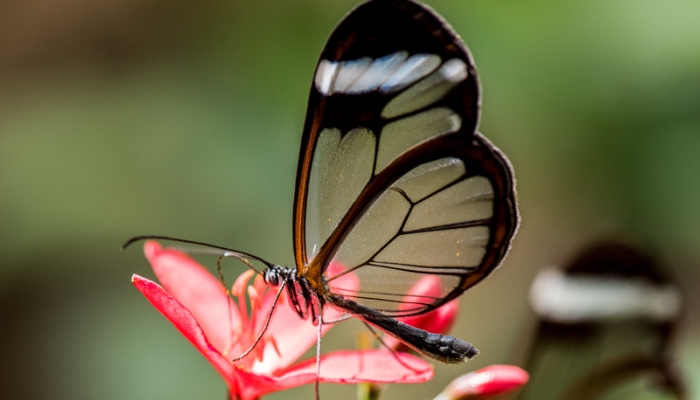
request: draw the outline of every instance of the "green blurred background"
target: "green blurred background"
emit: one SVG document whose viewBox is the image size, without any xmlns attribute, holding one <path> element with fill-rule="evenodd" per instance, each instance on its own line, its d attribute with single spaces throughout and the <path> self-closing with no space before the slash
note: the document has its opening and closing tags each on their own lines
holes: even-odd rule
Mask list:
<svg viewBox="0 0 700 400">
<path fill-rule="evenodd" d="M 0 2 L 0 397 L 4 399 L 224 399 L 225 386 L 211 367 L 130 284 L 131 273 L 153 276 L 138 247 L 120 254 L 119 244 L 136 234 L 164 234 L 234 247 L 282 264 L 292 264 L 291 219 L 296 163 L 308 92 L 316 60 L 329 33 L 357 0 L 215 0 L 172 2 L 160 0 L 11 0 Z M 677 349 L 687 378 L 700 377 L 699 305 L 700 223 L 700 2 L 693 0 L 630 0 L 554 1 L 434 0 L 427 2 L 448 19 L 473 52 L 484 88 L 481 129 L 513 162 L 517 178 L 522 224 L 507 262 L 491 278 L 463 296 L 460 320 L 453 333 L 476 344 L 483 354 L 465 366 L 436 366 L 436 378 L 424 386 L 391 386 L 385 398 L 433 398 L 453 377 L 487 364 L 518 361 L 534 321 L 525 301 L 531 279 L 541 266 L 560 263 L 600 232 L 622 225 L 651 241 L 686 289 L 688 307 Z M 325 338 L 324 349 L 354 347 L 359 324 L 341 324 Z M 322 386 L 323 397 L 354 398 L 354 387 Z M 310 386 L 269 398 L 311 397 Z"/>
</svg>

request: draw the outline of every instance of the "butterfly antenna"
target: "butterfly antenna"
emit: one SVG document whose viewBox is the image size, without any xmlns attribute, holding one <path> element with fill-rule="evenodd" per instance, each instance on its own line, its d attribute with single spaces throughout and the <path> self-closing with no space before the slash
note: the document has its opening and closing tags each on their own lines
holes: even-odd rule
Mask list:
<svg viewBox="0 0 700 400">
<path fill-rule="evenodd" d="M 256 260 L 264 264 L 269 268 L 273 267 L 273 264 L 251 254 L 244 252 L 224 247 L 203 242 L 158 235 L 140 235 L 127 240 L 121 247 L 122 252 L 133 243 L 146 240 L 165 240 L 202 246 L 223 251 L 223 257 L 235 257 L 245 264 L 251 269 L 260 275 L 264 275 L 262 271 L 252 265 L 249 259 Z"/>
</svg>

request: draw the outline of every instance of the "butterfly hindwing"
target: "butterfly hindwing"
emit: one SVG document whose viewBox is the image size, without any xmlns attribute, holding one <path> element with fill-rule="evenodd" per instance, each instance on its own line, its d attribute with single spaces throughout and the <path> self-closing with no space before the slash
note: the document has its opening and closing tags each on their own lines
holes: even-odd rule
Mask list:
<svg viewBox="0 0 700 400">
<path fill-rule="evenodd" d="M 295 202 L 295 253 L 298 271 L 321 293 L 329 292 L 393 316 L 417 314 L 431 310 L 449 300 L 490 273 L 501 262 L 518 223 L 511 170 L 505 157 L 475 130 L 478 121 L 480 97 L 477 75 L 471 56 L 450 26 L 426 7 L 406 0 L 374 0 L 357 7 L 335 29 L 322 53 L 313 80 L 301 150 Z M 327 287 L 322 275 L 332 262 L 360 280 L 360 289 L 344 292 L 342 273 L 327 277 Z M 421 279 L 430 279 L 437 290 L 425 297 L 406 299 L 406 295 Z"/>
<path fill-rule="evenodd" d="M 506 250 L 514 227 L 511 198 L 512 186 L 503 182 L 511 182 L 505 161 L 483 136 L 477 134 L 467 143 L 463 136 L 456 135 L 438 142 L 435 148 L 419 149 L 429 161 L 420 163 L 384 190 L 355 223 L 340 245 L 330 262 L 344 268 L 345 272 L 326 275 L 330 291 L 391 316 L 405 316 L 426 312 L 450 300 L 486 276 L 498 265 Z M 345 291 L 344 273 L 353 273 L 360 281 L 359 290 Z M 429 292 L 418 297 L 406 295 L 419 284 L 432 286 Z"/>
</svg>

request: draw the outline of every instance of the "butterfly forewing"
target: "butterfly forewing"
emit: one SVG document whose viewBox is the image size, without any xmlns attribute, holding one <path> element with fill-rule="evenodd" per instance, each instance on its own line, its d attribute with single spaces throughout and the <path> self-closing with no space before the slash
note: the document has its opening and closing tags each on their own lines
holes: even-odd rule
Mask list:
<svg viewBox="0 0 700 400">
<path fill-rule="evenodd" d="M 358 7 L 336 28 L 323 51 L 314 76 L 301 151 L 295 207 L 295 248 L 298 270 L 322 295 L 334 294 L 394 316 L 417 314 L 438 307 L 487 275 L 501 262 L 517 224 L 512 175 L 506 159 L 482 136 L 475 132 L 479 111 L 479 88 L 472 58 L 452 29 L 429 9 L 406 0 L 374 0 Z M 425 278 L 431 281 L 434 290 L 425 296 L 406 295 Z M 332 262 L 343 272 L 326 276 L 328 286 L 323 286 L 322 275 Z M 359 278 L 360 287 L 350 289 L 343 284 L 346 274 Z"/>
</svg>

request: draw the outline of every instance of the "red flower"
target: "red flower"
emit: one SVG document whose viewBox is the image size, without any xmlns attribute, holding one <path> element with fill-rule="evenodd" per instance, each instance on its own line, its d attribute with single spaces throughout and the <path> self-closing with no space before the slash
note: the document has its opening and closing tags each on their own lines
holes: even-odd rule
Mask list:
<svg viewBox="0 0 700 400">
<path fill-rule="evenodd" d="M 447 332 L 452 326 L 457 316 L 459 309 L 459 303 L 456 298 L 431 312 L 414 316 L 397 318 L 403 322 L 418 328 L 429 332 L 442 334 Z M 426 275 L 414 284 L 399 306 L 399 311 L 403 311 L 412 307 L 412 304 L 423 301 L 427 297 L 437 298 L 442 296 L 441 289 L 442 284 L 439 277 L 431 275 Z M 403 351 L 409 348 L 397 339 L 387 334 L 383 339 L 388 346 L 394 349 Z"/>
<path fill-rule="evenodd" d="M 435 400 L 459 400 L 483 398 L 494 396 L 509 392 L 518 388 L 527 383 L 529 377 L 527 372 L 516 366 L 504 365 L 492 365 L 461 376 L 452 381 L 445 389 Z"/>
<path fill-rule="evenodd" d="M 226 381 L 231 399 L 251 400 L 272 392 L 283 390 L 314 382 L 316 378 L 316 359 L 311 359 L 292 365 L 295 360 L 317 342 L 317 329 L 309 321 L 301 320 L 287 303 L 285 292 L 275 309 L 267 331 L 252 353 L 234 363 L 228 361 L 243 353 L 252 343 L 261 330 L 270 311 L 275 294 L 258 275 L 251 286 L 247 284 L 253 275 L 252 271 L 242 274 L 233 286 L 232 293 L 236 300 L 230 300 L 218 279 L 185 254 L 172 249 L 163 249 L 158 243 L 148 242 L 145 246 L 145 253 L 163 287 L 150 280 L 134 275 L 132 281 L 137 288 L 207 359 Z M 322 356 L 319 380 L 323 382 L 346 383 L 374 382 L 379 383 L 419 383 L 431 379 L 433 374 L 432 366 L 419 358 L 399 352 L 400 363 L 386 350 L 366 350 L 362 351 L 335 351 Z M 326 320 L 340 317 L 339 311 L 328 308 L 323 315 Z M 248 293 L 250 313 L 246 307 L 245 296 Z M 351 274 L 346 274 L 349 284 L 353 284 Z M 332 325 L 323 327 L 323 332 L 327 331 Z"/>
</svg>

